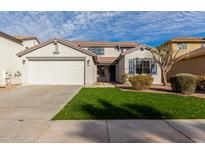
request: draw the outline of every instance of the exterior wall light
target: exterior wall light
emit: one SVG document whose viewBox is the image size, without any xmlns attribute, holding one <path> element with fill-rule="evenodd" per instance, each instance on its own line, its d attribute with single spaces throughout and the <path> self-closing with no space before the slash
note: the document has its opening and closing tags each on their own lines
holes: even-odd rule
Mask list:
<svg viewBox="0 0 205 154">
<path fill-rule="evenodd" d="M 87 66 L 90 66 L 90 60 L 87 60 Z"/>
<path fill-rule="evenodd" d="M 22 60 L 22 64 L 25 64 L 26 60 Z"/>
</svg>

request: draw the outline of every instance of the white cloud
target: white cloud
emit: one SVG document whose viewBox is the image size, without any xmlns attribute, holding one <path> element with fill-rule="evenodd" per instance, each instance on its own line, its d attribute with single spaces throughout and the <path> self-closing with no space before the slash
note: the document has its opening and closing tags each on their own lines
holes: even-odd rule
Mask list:
<svg viewBox="0 0 205 154">
<path fill-rule="evenodd" d="M 204 26 L 205 28 L 205 17 L 204 19 L 205 12 L 0 12 L 0 30 L 8 33 L 14 35 L 34 35 L 38 37 L 42 40 L 45 40 L 56 37 L 65 38 L 72 40 L 74 39 L 91 40 L 136 41 L 143 43 L 149 43 L 156 44 L 156 42 L 164 41 L 173 37 L 180 36 L 193 36 L 205 33 Z"/>
</svg>

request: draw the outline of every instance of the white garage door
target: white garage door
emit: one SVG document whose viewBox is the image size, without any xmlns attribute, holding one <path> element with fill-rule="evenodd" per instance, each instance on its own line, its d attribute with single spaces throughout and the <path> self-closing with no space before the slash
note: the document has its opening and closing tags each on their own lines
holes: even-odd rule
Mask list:
<svg viewBox="0 0 205 154">
<path fill-rule="evenodd" d="M 84 61 L 30 61 L 29 64 L 29 83 L 32 84 L 42 84 L 61 85 L 63 84 L 68 85 L 84 85 Z"/>
</svg>

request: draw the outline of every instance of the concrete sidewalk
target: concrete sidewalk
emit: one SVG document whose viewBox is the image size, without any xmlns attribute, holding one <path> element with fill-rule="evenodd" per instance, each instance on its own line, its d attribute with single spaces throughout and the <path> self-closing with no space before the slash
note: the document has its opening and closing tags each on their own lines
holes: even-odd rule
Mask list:
<svg viewBox="0 0 205 154">
<path fill-rule="evenodd" d="M 81 142 L 85 143 L 87 142 L 92 143 L 90 142 L 98 143 L 96 142 L 105 143 L 137 143 L 158 142 L 162 143 L 167 142 L 185 143 L 196 142 L 205 142 L 205 120 L 73 120 L 59 121 L 37 120 L 20 121 L 12 120 L 0 120 L 0 142 L 57 142 L 76 143 Z"/>
</svg>

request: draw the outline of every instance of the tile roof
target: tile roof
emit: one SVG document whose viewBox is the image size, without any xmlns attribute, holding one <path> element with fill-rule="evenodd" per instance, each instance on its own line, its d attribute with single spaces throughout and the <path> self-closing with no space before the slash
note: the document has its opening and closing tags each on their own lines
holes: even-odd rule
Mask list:
<svg viewBox="0 0 205 154">
<path fill-rule="evenodd" d="M 17 39 L 23 41 L 23 40 L 27 40 L 36 39 L 40 44 L 40 42 L 37 37 L 33 36 L 13 36 Z"/>
<path fill-rule="evenodd" d="M 0 35 L 8 39 L 20 44 L 22 43 L 22 41 L 12 36 L 1 31 L 0 30 Z"/>
<path fill-rule="evenodd" d="M 32 39 L 37 37 L 31 36 L 13 36 L 17 39 L 21 40 L 28 39 Z"/>
<path fill-rule="evenodd" d="M 136 51 L 137 50 L 144 50 L 145 49 L 150 50 L 154 49 L 154 48 L 144 44 L 140 44 L 142 45 L 139 45 L 134 48 L 132 48 L 128 50 L 127 51 L 122 53 L 117 57 L 115 61 L 119 61 L 117 60 L 122 59 L 120 58 L 126 55 Z"/>
<path fill-rule="evenodd" d="M 183 42 L 181 41 L 186 42 L 205 42 L 205 37 L 176 37 L 178 38 L 174 38 L 169 41 L 174 42 Z"/>
<path fill-rule="evenodd" d="M 116 57 L 97 57 L 97 61 L 100 63 L 112 63 L 118 58 Z"/>
<path fill-rule="evenodd" d="M 98 41 L 68 41 L 79 46 L 85 47 L 92 46 L 100 47 L 101 46 L 110 47 L 114 46 L 127 47 L 134 47 L 138 45 L 138 43 L 132 42 L 114 42 Z"/>
</svg>

